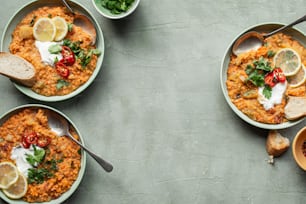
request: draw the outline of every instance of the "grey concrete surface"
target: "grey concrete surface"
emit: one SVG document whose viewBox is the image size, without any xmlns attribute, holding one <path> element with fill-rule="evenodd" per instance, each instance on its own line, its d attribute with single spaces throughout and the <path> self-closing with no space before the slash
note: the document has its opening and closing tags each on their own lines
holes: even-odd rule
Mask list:
<svg viewBox="0 0 306 204">
<path fill-rule="evenodd" d="M 79 96 L 71 100 L 57 103 L 46 103 L 33 100 L 20 93 L 7 78 L 0 76 L 0 115 L 16 106 L 29 103 L 42 103 L 59 109 L 71 118 L 85 137 L 86 145 L 114 164 L 114 171 L 108 175 L 88 156 L 85 176 L 78 189 L 65 203 L 70 204 L 215 204 L 229 203 L 242 204 L 283 203 L 304 204 L 306 199 L 306 175 L 295 163 L 290 149 L 281 157 L 277 159 L 274 166 L 267 164 L 265 146 L 267 131 L 250 126 L 235 115 L 225 101 L 220 86 L 219 74 L 223 55 L 232 40 L 243 30 L 257 23 L 270 22 L 287 23 L 305 14 L 306 0 L 281 1 L 275 0 L 238 0 L 234 1 L 224 0 L 142 0 L 135 13 L 125 19 L 115 21 L 104 18 L 96 12 L 90 0 L 77 0 L 93 13 L 102 28 L 105 40 L 105 57 L 101 71 L 93 84 Z M 1 1 L 0 12 L 0 29 L 2 32 L 10 18 L 27 0 Z M 292 141 L 298 130 L 305 126 L 305 122 L 296 126 L 280 131 Z M 306 22 L 295 27 L 306 33 Z"/>
</svg>

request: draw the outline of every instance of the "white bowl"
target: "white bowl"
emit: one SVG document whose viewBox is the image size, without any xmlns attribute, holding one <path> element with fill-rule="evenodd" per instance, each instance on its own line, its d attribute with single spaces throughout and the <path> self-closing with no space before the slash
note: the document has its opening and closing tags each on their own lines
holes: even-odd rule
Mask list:
<svg viewBox="0 0 306 204">
<path fill-rule="evenodd" d="M 124 18 L 128 16 L 134 12 L 138 6 L 140 2 L 140 0 L 135 0 L 129 9 L 125 12 L 123 12 L 119 14 L 115 14 L 111 13 L 108 9 L 103 7 L 101 4 L 101 0 L 92 0 L 92 2 L 97 11 L 103 16 L 110 19 L 120 19 Z"/>
<path fill-rule="evenodd" d="M 227 49 L 224 55 L 221 66 L 220 77 L 221 87 L 225 98 L 228 104 L 234 112 L 236 114 L 243 120 L 248 123 L 256 127 L 262 128 L 265 129 L 282 129 L 290 127 L 295 125 L 303 121 L 304 117 L 298 120 L 285 122 L 280 124 L 271 124 L 261 123 L 253 120 L 246 115 L 237 108 L 231 101 L 228 95 L 227 87 L 226 85 L 227 75 L 227 71 L 230 59 L 230 56 L 232 52 L 232 47 L 234 43 L 238 38 L 240 36 L 245 33 L 249 31 L 268 32 L 270 32 L 282 26 L 283 26 L 283 24 L 277 23 L 266 23 L 262 24 L 259 24 L 251 27 L 247 29 L 238 35 L 232 42 Z M 306 36 L 300 31 L 294 28 L 289 28 L 282 32 L 292 37 L 299 42 L 305 47 L 306 47 Z"/>
<path fill-rule="evenodd" d="M 44 96 L 37 93 L 31 90 L 31 88 L 26 87 L 19 84 L 14 83 L 15 87 L 24 94 L 30 97 L 41 101 L 52 102 L 61 101 L 69 99 L 79 94 L 87 88 L 94 80 L 98 74 L 102 66 L 104 55 L 104 40 L 102 31 L 98 23 L 93 16 L 85 7 L 78 3 L 69 0 L 69 4 L 74 10 L 87 15 L 91 19 L 95 26 L 97 35 L 96 44 L 97 49 L 101 50 L 101 54 L 98 58 L 96 68 L 92 74 L 88 81 L 74 91 L 66 95 L 60 96 Z M 60 0 L 47 0 L 33 1 L 33 0 L 29 3 L 28 3 L 17 11 L 9 21 L 4 31 L 2 36 L 1 47 L 1 51 L 9 52 L 9 46 L 12 40 L 12 36 L 11 35 L 17 25 L 24 17 L 27 14 L 34 10 L 44 6 L 63 6 L 62 1 Z"/>
<path fill-rule="evenodd" d="M 54 108 L 45 105 L 35 104 L 26 104 L 28 105 L 24 105 L 16 107 L 8 111 L 0 117 L 0 125 L 1 125 L 12 116 L 16 114 L 26 108 L 36 109 L 40 108 L 49 110 L 54 112 L 60 115 L 67 120 L 74 129 L 79 137 L 81 143 L 84 144 L 84 141 L 82 136 L 80 132 L 75 125 L 65 114 Z M 86 156 L 85 152 L 81 149 L 81 167 L 79 171 L 77 179 L 75 180 L 70 189 L 57 198 L 48 202 L 42 202 L 39 204 L 58 204 L 63 202 L 66 200 L 75 192 L 82 180 L 85 172 L 86 164 Z M 26 204 L 28 203 L 24 201 L 20 199 L 21 200 L 13 200 L 9 198 L 1 191 L 0 192 L 0 204 L 2 199 L 8 203 L 13 204 Z"/>
</svg>

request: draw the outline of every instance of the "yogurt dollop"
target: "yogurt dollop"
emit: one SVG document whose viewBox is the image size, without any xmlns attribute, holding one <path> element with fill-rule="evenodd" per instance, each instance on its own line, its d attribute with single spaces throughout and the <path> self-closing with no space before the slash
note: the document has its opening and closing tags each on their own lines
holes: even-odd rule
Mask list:
<svg viewBox="0 0 306 204">
<path fill-rule="evenodd" d="M 60 53 L 58 54 L 52 54 L 48 51 L 49 47 L 57 44 L 60 45 L 63 43 L 59 42 L 49 42 L 35 41 L 35 45 L 39 51 L 41 57 L 41 61 L 46 64 L 51 66 L 55 66 L 54 65 L 56 59 L 60 60 L 62 59 L 62 55 Z"/>
<path fill-rule="evenodd" d="M 23 148 L 22 146 L 18 146 L 13 148 L 11 154 L 11 159 L 15 160 L 16 164 L 17 167 L 20 172 L 27 177 L 28 177 L 28 169 L 33 168 L 33 166 L 27 162 L 29 161 L 26 160 L 28 154 L 29 155 L 34 155 L 34 149 L 32 145 L 30 145 L 32 146 L 28 149 Z M 35 148 L 39 149 L 39 147 L 37 147 Z"/>
<path fill-rule="evenodd" d="M 287 82 L 283 82 L 285 83 L 277 83 L 272 89 L 272 93 L 270 98 L 268 99 L 263 95 L 263 91 L 264 87 L 259 87 L 258 90 L 258 98 L 257 98 L 260 104 L 262 104 L 266 111 L 274 107 L 274 105 L 279 104 L 282 102 L 282 99 L 287 87 Z"/>
</svg>

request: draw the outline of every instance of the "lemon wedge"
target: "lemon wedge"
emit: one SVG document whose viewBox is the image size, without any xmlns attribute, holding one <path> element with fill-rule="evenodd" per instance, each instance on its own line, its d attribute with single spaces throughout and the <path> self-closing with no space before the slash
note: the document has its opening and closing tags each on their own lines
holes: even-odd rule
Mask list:
<svg viewBox="0 0 306 204">
<path fill-rule="evenodd" d="M 306 78 L 306 69 L 304 65 L 302 63 L 302 68 L 300 69 L 299 70 L 295 75 L 287 77 L 287 80 L 290 86 L 293 87 L 297 87 L 301 85 L 305 82 Z"/>
<path fill-rule="evenodd" d="M 17 181 L 18 177 L 18 170 L 16 166 L 11 162 L 1 162 L 0 165 L 0 188 L 5 189 L 9 188 L 9 187 Z"/>
<path fill-rule="evenodd" d="M 21 173 L 20 172 L 17 181 L 13 184 L 7 189 L 4 189 L 3 192 L 6 196 L 12 199 L 19 199 L 25 195 L 27 193 L 28 185 L 26 177 Z"/>
<path fill-rule="evenodd" d="M 52 20 L 50 18 L 42 17 L 37 20 L 33 27 L 33 33 L 34 37 L 36 40 L 45 42 L 48 41 L 53 41 L 56 35 L 56 27 Z"/>
<path fill-rule="evenodd" d="M 290 48 L 285 48 L 280 50 L 279 50 L 274 57 L 274 66 L 276 67 L 280 67 L 283 71 L 285 75 L 286 76 L 290 76 L 294 75 L 298 72 L 301 67 L 301 59 L 298 53 L 294 50 Z"/>
<path fill-rule="evenodd" d="M 52 22 L 53 22 L 56 28 L 56 32 L 54 40 L 57 41 L 61 41 L 59 40 L 65 39 L 63 38 L 67 35 L 68 31 L 68 25 L 65 19 L 59 16 L 55 16 L 57 17 L 52 18 Z"/>
</svg>

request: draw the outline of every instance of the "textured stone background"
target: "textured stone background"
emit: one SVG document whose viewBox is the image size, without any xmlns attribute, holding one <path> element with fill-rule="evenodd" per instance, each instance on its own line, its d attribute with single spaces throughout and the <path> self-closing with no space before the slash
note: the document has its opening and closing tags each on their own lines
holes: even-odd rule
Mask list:
<svg viewBox="0 0 306 204">
<path fill-rule="evenodd" d="M 102 27 L 105 40 L 105 57 L 101 71 L 93 84 L 79 96 L 71 100 L 58 103 L 43 103 L 59 109 L 72 118 L 85 138 L 86 145 L 114 164 L 114 170 L 111 174 L 106 173 L 88 156 L 86 174 L 76 193 L 64 203 L 71 204 L 81 204 L 85 203 L 100 204 L 192 204 L 215 203 L 256 204 L 305 203 L 306 185 L 306 174 L 296 166 L 290 150 L 276 161 L 275 167 L 267 164 L 267 154 L 265 150 L 265 139 L 267 131 L 252 127 L 236 116 L 228 106 L 221 91 L 219 76 L 222 58 L 226 49 L 235 37 L 245 29 L 257 23 L 270 22 L 288 23 L 305 14 L 306 1 L 302 0 L 281 1 L 275 0 L 233 0 L 143 0 L 134 14 L 125 19 L 116 21 L 105 19 L 96 12 L 90 0 L 76 0 L 92 12 Z M 0 115 L 16 106 L 29 103 L 41 103 L 21 94 L 6 78 L 0 76 Z M 9 19 L 27 0 L 1 1 L 0 14 L 0 30 L 3 31 Z M 294 127 L 280 131 L 292 140 L 297 131 L 306 124 L 302 123 Z M 296 27 L 306 33 L 306 22 Z"/>
</svg>

